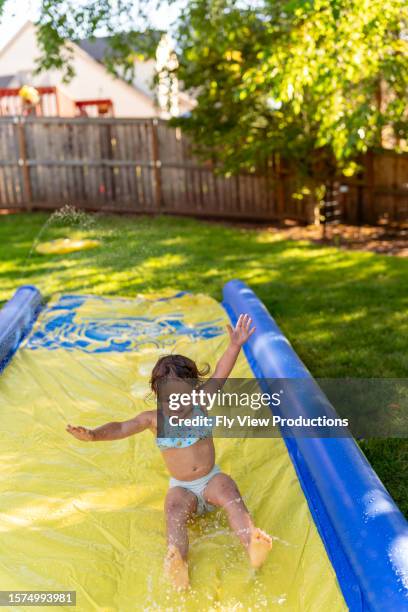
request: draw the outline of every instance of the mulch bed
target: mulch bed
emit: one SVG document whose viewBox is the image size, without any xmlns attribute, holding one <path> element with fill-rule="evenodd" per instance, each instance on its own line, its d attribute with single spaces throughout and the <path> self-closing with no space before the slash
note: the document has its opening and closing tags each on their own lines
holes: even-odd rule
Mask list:
<svg viewBox="0 0 408 612">
<path fill-rule="evenodd" d="M 272 232 L 277 232 L 285 238 L 296 240 L 302 240 L 306 239 L 319 244 L 335 246 L 349 250 L 369 251 L 378 253 L 398 256 L 403 257 L 408 257 L 408 226 L 390 227 L 392 226 L 366 226 L 358 227 L 346 225 L 335 225 L 326 227 L 326 234 L 324 237 L 322 228 L 317 226 L 295 226 L 271 227 L 267 229 Z"/>
<path fill-rule="evenodd" d="M 270 225 L 255 223 L 225 222 L 226 225 L 230 225 L 247 228 L 257 229 L 277 234 L 283 239 L 294 240 L 307 240 L 317 244 L 333 246 L 347 250 L 365 251 L 401 257 L 408 257 L 408 224 L 369 226 L 354 226 L 343 224 L 327 225 L 324 233 L 322 226 L 312 225 L 299 225 L 294 221 L 286 220 L 281 223 Z"/>
</svg>

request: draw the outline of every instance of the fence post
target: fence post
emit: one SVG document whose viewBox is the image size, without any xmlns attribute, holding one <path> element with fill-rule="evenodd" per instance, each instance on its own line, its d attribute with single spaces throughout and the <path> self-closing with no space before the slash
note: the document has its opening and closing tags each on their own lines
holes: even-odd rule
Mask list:
<svg viewBox="0 0 408 612">
<path fill-rule="evenodd" d="M 153 168 L 155 187 L 155 196 L 156 206 L 159 211 L 162 209 L 162 187 L 161 166 L 160 153 L 159 148 L 158 125 L 158 118 L 153 118 L 151 122 L 152 134 L 152 140 Z"/>
<path fill-rule="evenodd" d="M 281 156 L 279 154 L 277 161 L 277 210 L 279 217 L 284 217 L 286 201 L 285 203 L 285 167 L 284 162 Z"/>
<path fill-rule="evenodd" d="M 375 207 L 374 190 L 375 185 L 374 180 L 375 180 L 374 171 L 374 158 L 373 151 L 369 150 L 366 155 L 365 172 L 365 179 L 367 186 L 367 205 L 368 211 L 363 211 L 363 222 L 373 223 L 375 219 L 374 211 Z M 369 214 L 364 214 L 366 212 Z"/>
<path fill-rule="evenodd" d="M 20 166 L 22 173 L 24 197 L 27 211 L 31 211 L 32 207 L 32 192 L 29 168 L 27 161 L 27 149 L 25 129 L 24 124 L 25 122 L 23 118 L 17 117 L 15 120 L 17 129 L 19 153 L 18 165 Z"/>
</svg>

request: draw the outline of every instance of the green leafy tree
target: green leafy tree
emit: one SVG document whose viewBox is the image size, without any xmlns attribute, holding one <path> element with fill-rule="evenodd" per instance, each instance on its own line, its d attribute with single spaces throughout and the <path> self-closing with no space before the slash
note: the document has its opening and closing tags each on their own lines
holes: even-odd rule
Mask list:
<svg viewBox="0 0 408 612">
<path fill-rule="evenodd" d="M 243 168 L 252 171 L 274 153 L 289 160 L 321 195 L 330 196 L 330 188 L 339 173 L 352 174 L 356 168 L 355 159 L 370 147 L 380 146 L 382 132 L 388 131 L 388 137 L 398 148 L 406 137 L 408 68 L 407 21 L 408 4 L 403 0 L 260 0 L 256 3 L 231 0 L 192 0 L 183 15 L 177 31 L 180 64 L 179 75 L 186 88 L 195 91 L 198 103 L 191 116 L 180 124 L 191 133 L 202 155 L 216 155 L 224 170 L 233 173 Z"/>
</svg>

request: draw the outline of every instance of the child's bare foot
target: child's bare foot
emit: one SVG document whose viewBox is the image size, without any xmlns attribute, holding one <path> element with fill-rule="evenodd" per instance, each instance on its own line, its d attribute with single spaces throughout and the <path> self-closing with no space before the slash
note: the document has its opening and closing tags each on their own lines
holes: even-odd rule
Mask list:
<svg viewBox="0 0 408 612">
<path fill-rule="evenodd" d="M 165 572 L 175 588 L 179 590 L 184 590 L 188 588 L 189 584 L 188 569 L 188 565 L 183 559 L 177 547 L 173 545 L 169 545 L 165 561 Z"/>
<path fill-rule="evenodd" d="M 251 564 L 255 568 L 259 568 L 265 561 L 272 547 L 272 540 L 270 536 L 261 530 L 257 528 L 253 528 L 251 535 L 251 539 L 248 548 L 248 552 Z"/>
</svg>

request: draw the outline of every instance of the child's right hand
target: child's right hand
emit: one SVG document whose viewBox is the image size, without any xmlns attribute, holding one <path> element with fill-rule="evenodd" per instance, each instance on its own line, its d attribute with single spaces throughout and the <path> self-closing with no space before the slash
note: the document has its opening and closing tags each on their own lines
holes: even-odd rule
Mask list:
<svg viewBox="0 0 408 612">
<path fill-rule="evenodd" d="M 229 334 L 231 344 L 240 347 L 250 338 L 255 331 L 256 327 L 251 327 L 252 321 L 251 317 L 247 314 L 240 314 L 236 324 L 234 328 L 231 327 L 231 325 L 227 325 L 227 329 Z"/>
<path fill-rule="evenodd" d="M 65 430 L 76 438 L 82 441 L 92 441 L 94 438 L 93 432 L 92 430 L 85 427 L 79 426 L 73 426 L 69 424 L 68 424 Z"/>
</svg>

